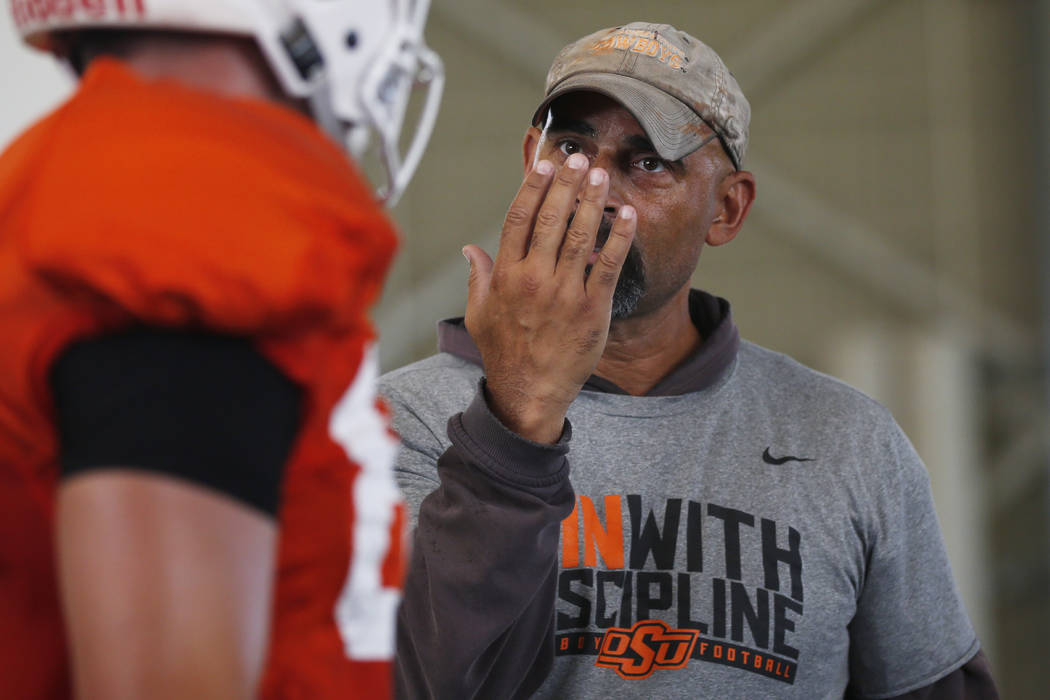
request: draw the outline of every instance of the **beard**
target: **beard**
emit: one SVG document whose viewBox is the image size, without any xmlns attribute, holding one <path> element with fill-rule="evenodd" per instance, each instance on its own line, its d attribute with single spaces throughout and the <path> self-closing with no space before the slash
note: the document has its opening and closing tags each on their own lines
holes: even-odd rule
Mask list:
<svg viewBox="0 0 1050 700">
<path fill-rule="evenodd" d="M 646 282 L 643 262 L 640 253 L 632 243 L 620 272 L 614 292 L 612 301 L 611 316 L 613 320 L 625 319 L 631 316 L 637 308 L 646 291 Z M 596 249 L 604 246 L 611 232 L 612 221 L 608 218 L 603 217 L 596 238 Z M 589 275 L 592 266 L 588 265 L 584 274 Z M 569 217 L 569 225 L 572 221 L 572 216 Z"/>
</svg>

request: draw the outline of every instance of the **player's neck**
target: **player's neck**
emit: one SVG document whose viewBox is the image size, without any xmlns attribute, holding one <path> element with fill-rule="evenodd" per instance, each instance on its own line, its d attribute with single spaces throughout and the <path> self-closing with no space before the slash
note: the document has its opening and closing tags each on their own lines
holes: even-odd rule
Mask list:
<svg viewBox="0 0 1050 700">
<path fill-rule="evenodd" d="M 611 325 L 605 350 L 596 369 L 596 374 L 611 381 L 631 395 L 644 395 L 673 369 L 694 352 L 702 339 L 690 317 L 688 304 L 689 290 L 686 286 L 666 304 L 651 314 L 615 321 Z"/>
<path fill-rule="evenodd" d="M 172 79 L 194 89 L 234 98 L 253 98 L 281 102 L 288 102 L 266 63 L 254 45 L 238 39 L 222 37 L 188 38 L 183 36 L 169 37 L 160 36 L 138 44 L 121 59 L 145 79 Z"/>
</svg>

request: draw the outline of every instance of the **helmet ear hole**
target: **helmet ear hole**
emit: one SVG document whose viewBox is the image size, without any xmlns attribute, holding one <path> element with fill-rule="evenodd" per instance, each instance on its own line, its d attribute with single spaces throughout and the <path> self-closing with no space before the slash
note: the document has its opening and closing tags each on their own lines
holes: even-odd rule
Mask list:
<svg viewBox="0 0 1050 700">
<path fill-rule="evenodd" d="M 281 33 L 281 41 L 287 53 L 289 58 L 304 81 L 309 81 L 316 70 L 323 68 L 324 60 L 315 40 L 302 20 L 297 18 L 288 29 Z"/>
</svg>

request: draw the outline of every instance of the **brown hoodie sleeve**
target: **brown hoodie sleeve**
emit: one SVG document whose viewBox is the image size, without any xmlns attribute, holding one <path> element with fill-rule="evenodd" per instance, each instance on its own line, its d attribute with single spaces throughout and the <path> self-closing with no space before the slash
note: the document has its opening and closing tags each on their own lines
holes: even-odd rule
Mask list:
<svg viewBox="0 0 1050 700">
<path fill-rule="evenodd" d="M 397 697 L 405 699 L 436 698 L 526 698 L 540 686 L 549 671 L 554 659 L 554 612 L 557 590 L 559 528 L 561 521 L 571 513 L 575 497 L 568 479 L 567 444 L 571 431 L 567 423 L 559 444 L 544 445 L 528 441 L 505 429 L 487 408 L 482 384 L 470 408 L 448 420 L 448 435 L 453 445 L 437 460 L 440 486 L 422 501 L 413 543 L 413 553 L 398 622 Z"/>
</svg>

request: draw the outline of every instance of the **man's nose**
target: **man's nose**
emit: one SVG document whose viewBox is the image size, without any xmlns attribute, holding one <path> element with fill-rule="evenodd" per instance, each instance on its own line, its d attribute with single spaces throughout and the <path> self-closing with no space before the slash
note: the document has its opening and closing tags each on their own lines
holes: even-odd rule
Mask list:
<svg viewBox="0 0 1050 700">
<path fill-rule="evenodd" d="M 613 168 L 606 168 L 609 178 L 609 186 L 606 204 L 604 210 L 606 217 L 615 218 L 624 202 L 623 193 L 623 183 L 620 174 Z"/>
</svg>

